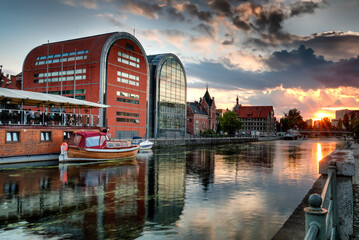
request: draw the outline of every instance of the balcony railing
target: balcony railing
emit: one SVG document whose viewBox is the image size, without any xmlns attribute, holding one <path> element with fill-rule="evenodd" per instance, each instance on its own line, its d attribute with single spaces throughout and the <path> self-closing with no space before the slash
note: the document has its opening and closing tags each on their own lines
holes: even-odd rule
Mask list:
<svg viewBox="0 0 359 240">
<path fill-rule="evenodd" d="M 30 110 L 10 109 L 0 109 L 0 125 L 37 125 L 60 126 L 99 126 L 99 116 L 92 114 L 70 113 L 54 111 L 34 111 Z"/>
</svg>

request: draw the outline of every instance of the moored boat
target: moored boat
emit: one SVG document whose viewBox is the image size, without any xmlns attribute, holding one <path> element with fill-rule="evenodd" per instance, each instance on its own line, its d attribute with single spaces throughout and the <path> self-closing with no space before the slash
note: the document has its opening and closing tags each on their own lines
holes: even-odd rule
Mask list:
<svg viewBox="0 0 359 240">
<path fill-rule="evenodd" d="M 63 143 L 59 157 L 59 162 L 84 161 L 97 161 L 119 159 L 126 159 L 135 157 L 140 147 L 139 145 L 133 145 L 131 141 L 113 140 L 109 139 L 106 133 L 91 131 L 85 132 L 79 132 L 72 134 L 68 143 Z"/>
<path fill-rule="evenodd" d="M 80 131 L 101 131 L 99 119 L 99 115 L 96 114 L 99 108 L 105 108 L 109 106 L 101 104 L 56 95 L 18 90 L 12 89 L 0 88 L 0 164 L 12 164 L 36 162 L 42 162 L 50 160 L 58 160 L 61 143 L 66 142 L 72 133 Z M 95 109 L 92 114 L 90 109 Z"/>
<path fill-rule="evenodd" d="M 154 144 L 154 143 L 150 141 L 147 139 L 143 139 L 139 137 L 134 137 L 133 141 L 131 142 L 135 145 L 139 145 L 140 147 L 139 151 L 140 150 L 148 150 L 152 148 Z"/>
</svg>

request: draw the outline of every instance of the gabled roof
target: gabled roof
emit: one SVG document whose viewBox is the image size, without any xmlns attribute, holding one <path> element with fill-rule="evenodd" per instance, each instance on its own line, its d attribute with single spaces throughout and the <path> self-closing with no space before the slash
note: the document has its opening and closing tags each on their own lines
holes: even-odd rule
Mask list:
<svg viewBox="0 0 359 240">
<path fill-rule="evenodd" d="M 208 91 L 208 89 L 207 89 L 203 98 L 206 102 L 207 102 L 208 106 L 212 106 L 213 100 L 213 98 L 212 100 Z"/>
<path fill-rule="evenodd" d="M 237 111 L 236 109 L 235 111 L 238 115 L 238 117 L 243 118 L 267 118 L 269 113 L 272 111 L 274 111 L 273 108 L 273 106 L 239 106 Z"/>
<path fill-rule="evenodd" d="M 197 102 L 191 102 L 187 105 L 190 107 L 194 114 L 197 114 L 208 115 L 203 108 L 201 110 L 200 106 L 202 106 Z"/>
</svg>

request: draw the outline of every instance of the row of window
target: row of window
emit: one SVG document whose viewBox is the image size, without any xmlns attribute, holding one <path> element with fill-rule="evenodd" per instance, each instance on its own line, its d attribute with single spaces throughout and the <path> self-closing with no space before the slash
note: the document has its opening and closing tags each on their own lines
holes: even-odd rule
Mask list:
<svg viewBox="0 0 359 240">
<path fill-rule="evenodd" d="M 139 101 L 125 98 L 122 98 L 118 97 L 117 100 L 119 102 L 128 103 L 135 104 L 139 104 Z"/>
<path fill-rule="evenodd" d="M 139 86 L 139 82 L 134 81 L 118 77 L 117 80 L 119 82 L 120 82 L 136 86 Z"/>
<path fill-rule="evenodd" d="M 118 62 L 120 62 L 134 67 L 139 68 L 140 68 L 140 64 L 121 58 L 118 58 Z"/>
<path fill-rule="evenodd" d="M 40 73 L 34 74 L 34 78 L 39 78 L 55 76 L 68 75 L 73 75 L 74 73 L 79 74 L 87 73 L 85 68 L 82 69 L 76 69 L 76 71 L 72 70 L 58 71 L 51 72 L 45 73 Z"/>
<path fill-rule="evenodd" d="M 6 142 L 20 142 L 20 131 L 8 131 L 6 134 Z M 48 142 L 52 141 L 52 132 L 50 131 L 41 131 L 40 134 L 40 141 L 43 142 Z M 63 140 L 69 139 L 71 135 L 74 132 L 67 132 L 65 131 L 64 133 Z"/>
<path fill-rule="evenodd" d="M 72 94 L 73 96 L 74 92 L 75 91 L 75 94 L 84 94 L 86 93 L 85 89 L 77 89 L 77 90 L 63 90 L 62 93 L 64 95 Z M 61 91 L 49 91 L 48 94 L 60 95 L 61 93 Z"/>
<path fill-rule="evenodd" d="M 118 71 L 117 70 L 117 75 L 121 77 L 123 77 L 134 80 L 139 81 L 139 76 L 137 76 L 126 73 Z"/>
<path fill-rule="evenodd" d="M 239 118 L 240 121 L 245 121 L 249 122 L 247 121 L 258 122 L 264 122 L 262 121 L 266 122 L 267 120 L 267 118 Z"/>
<path fill-rule="evenodd" d="M 49 82 L 54 82 L 69 81 L 73 81 L 74 79 L 74 76 L 66 76 L 68 77 L 64 77 L 60 78 L 62 77 L 48 78 L 48 83 Z M 46 83 L 46 81 L 47 79 L 36 79 L 32 81 L 35 83 Z M 84 80 L 86 79 L 86 75 L 77 75 L 75 78 L 77 80 Z"/>
<path fill-rule="evenodd" d="M 65 57 L 74 55 L 78 55 L 87 54 L 88 52 L 88 50 L 82 50 L 75 52 L 76 51 L 72 52 L 68 52 L 61 54 L 57 54 L 46 56 L 41 56 L 36 58 L 36 60 L 41 60 L 54 58 Z"/>
<path fill-rule="evenodd" d="M 123 118 L 116 118 L 116 122 L 126 122 L 135 123 L 139 123 L 139 119 L 135 119 Z"/>
<path fill-rule="evenodd" d="M 41 65 L 55 63 L 63 62 L 74 61 L 75 59 L 78 60 L 82 60 L 87 59 L 87 55 L 83 55 L 81 56 L 71 57 L 58 59 L 48 60 L 43 61 L 39 61 L 35 62 L 35 65 Z"/>
<path fill-rule="evenodd" d="M 116 114 L 119 116 L 136 117 L 139 117 L 139 114 L 138 113 L 134 113 L 122 112 L 117 112 Z"/>
<path fill-rule="evenodd" d="M 123 58 L 129 59 L 136 62 L 140 63 L 140 59 L 136 57 L 132 56 L 122 52 L 118 52 L 118 55 Z"/>
<path fill-rule="evenodd" d="M 132 98 L 139 99 L 139 95 L 125 92 L 117 91 L 117 96 L 120 96 Z"/>
</svg>

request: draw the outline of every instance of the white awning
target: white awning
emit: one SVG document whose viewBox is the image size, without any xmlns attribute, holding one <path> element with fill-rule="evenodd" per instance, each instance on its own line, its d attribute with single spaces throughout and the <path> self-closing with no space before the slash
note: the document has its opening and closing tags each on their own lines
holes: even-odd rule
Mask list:
<svg viewBox="0 0 359 240">
<path fill-rule="evenodd" d="M 30 106 L 39 106 L 54 107 L 77 108 L 79 107 L 84 108 L 105 108 L 109 107 L 108 105 L 100 104 L 82 100 L 56 95 L 28 91 L 3 88 L 0 87 L 0 101 L 4 104 L 22 104 Z"/>
</svg>

